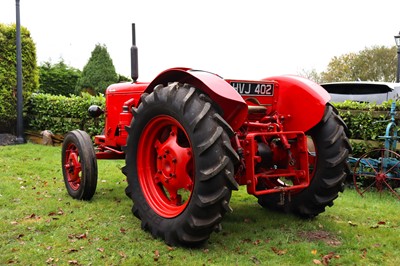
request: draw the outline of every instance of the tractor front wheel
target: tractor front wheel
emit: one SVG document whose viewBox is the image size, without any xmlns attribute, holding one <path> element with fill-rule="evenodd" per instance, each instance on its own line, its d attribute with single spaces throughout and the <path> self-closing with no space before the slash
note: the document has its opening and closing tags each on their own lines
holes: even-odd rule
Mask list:
<svg viewBox="0 0 400 266">
<path fill-rule="evenodd" d="M 64 180 L 68 193 L 72 198 L 80 200 L 90 200 L 93 196 L 95 192 L 97 184 L 97 162 L 92 142 L 89 135 L 85 132 L 80 130 L 75 130 L 66 134 L 62 147 L 62 167 Z"/>
<path fill-rule="evenodd" d="M 237 188 L 237 184 L 234 179 L 234 162 L 239 159 L 231 146 L 228 134 L 231 130 L 214 108 L 207 97 L 191 86 L 173 83 L 165 87 L 161 85 L 157 86 L 151 94 L 144 94 L 141 98 L 142 102 L 134 112 L 134 118 L 128 132 L 127 146 L 125 147 L 126 159 L 126 165 L 123 170 L 127 177 L 128 185 L 126 193 L 134 202 L 132 213 L 141 220 L 142 229 L 149 231 L 153 237 L 163 238 L 167 244 L 192 246 L 204 243 L 215 229 L 219 229 L 221 220 L 226 212 L 230 210 L 229 203 L 231 195 L 231 190 Z"/>
</svg>

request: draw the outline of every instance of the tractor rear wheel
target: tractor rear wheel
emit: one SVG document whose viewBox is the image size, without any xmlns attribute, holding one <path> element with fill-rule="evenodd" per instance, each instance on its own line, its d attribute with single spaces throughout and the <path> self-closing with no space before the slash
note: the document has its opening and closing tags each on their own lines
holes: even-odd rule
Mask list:
<svg viewBox="0 0 400 266">
<path fill-rule="evenodd" d="M 64 181 L 68 192 L 71 197 L 80 200 L 90 200 L 93 196 L 95 192 L 97 184 L 97 162 L 95 153 L 92 142 L 89 135 L 85 132 L 80 130 L 75 130 L 67 133 L 64 139 L 62 147 L 62 166 Z"/>
<path fill-rule="evenodd" d="M 237 184 L 234 178 L 234 163 L 239 158 L 231 146 L 229 135 L 233 132 L 227 123 L 223 120 L 207 97 L 191 86 L 172 83 L 165 87 L 161 85 L 157 86 L 151 94 L 142 94 L 140 106 L 133 111 L 134 115 L 131 126 L 127 128 L 128 132 L 127 145 L 125 149 L 126 166 L 122 170 L 127 177 L 128 185 L 126 193 L 134 202 L 132 213 L 141 220 L 142 229 L 149 231 L 153 237 L 163 238 L 168 245 L 179 245 L 194 246 L 204 243 L 213 231 L 220 228 L 220 223 L 225 213 L 230 210 L 229 203 L 232 189 L 237 189 Z"/>
<path fill-rule="evenodd" d="M 332 206 L 334 201 L 338 196 L 338 192 L 343 192 L 345 179 L 349 172 L 349 168 L 347 164 L 347 160 L 351 147 L 346 136 L 347 127 L 332 106 L 327 105 L 324 116 L 320 122 L 306 134 L 311 137 L 315 148 L 315 152 L 309 152 L 310 172 L 310 186 L 298 192 L 294 192 L 283 200 L 280 194 L 267 194 L 258 197 L 258 203 L 264 207 L 296 214 L 302 217 L 308 218 L 312 218 L 325 211 L 325 206 Z"/>
</svg>

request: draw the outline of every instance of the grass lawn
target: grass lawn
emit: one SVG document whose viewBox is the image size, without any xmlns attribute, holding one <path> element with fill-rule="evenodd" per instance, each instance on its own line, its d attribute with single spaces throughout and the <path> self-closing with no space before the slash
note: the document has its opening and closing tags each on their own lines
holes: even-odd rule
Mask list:
<svg viewBox="0 0 400 266">
<path fill-rule="evenodd" d="M 61 162 L 61 148 L 30 144 L 0 147 L 0 265 L 174 265 L 400 265 L 400 201 L 389 195 L 370 194 L 362 199 L 353 189 L 347 189 L 335 202 L 334 206 L 312 220 L 303 220 L 293 216 L 265 210 L 258 205 L 255 197 L 247 194 L 245 187 L 233 193 L 231 201 L 233 212 L 225 216 L 222 224 L 223 230 L 219 233 L 212 234 L 208 244 L 198 249 L 191 249 L 179 247 L 169 247 L 140 229 L 140 221 L 131 214 L 132 201 L 123 194 L 126 184 L 125 178 L 120 169 L 124 164 L 123 160 L 99 161 L 99 180 L 96 194 L 92 200 L 88 202 L 74 200 L 68 196 L 62 179 Z"/>
</svg>

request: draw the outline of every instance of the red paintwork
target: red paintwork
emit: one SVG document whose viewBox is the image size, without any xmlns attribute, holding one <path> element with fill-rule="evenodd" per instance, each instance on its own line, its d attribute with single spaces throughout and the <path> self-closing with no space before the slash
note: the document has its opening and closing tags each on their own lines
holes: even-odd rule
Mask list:
<svg viewBox="0 0 400 266">
<path fill-rule="evenodd" d="M 245 180 L 248 193 L 258 196 L 260 195 L 286 191 L 297 191 L 306 188 L 310 182 L 307 143 L 307 139 L 304 134 L 304 132 L 290 132 L 279 132 L 249 133 L 246 137 L 245 142 L 246 152 L 245 156 L 246 168 Z M 275 147 L 275 156 L 274 161 L 282 168 L 274 169 L 265 169 L 265 171 L 257 173 L 255 172 L 254 161 L 261 159 L 257 155 L 257 142 L 256 138 L 263 137 L 269 139 L 278 137 L 282 139 L 288 136 L 295 136 L 298 141 L 290 146 L 291 155 L 296 163 L 292 165 L 291 164 L 285 153 L 281 158 L 283 151 Z M 267 190 L 257 190 L 256 186 L 261 179 L 266 179 L 273 186 Z M 278 183 L 277 179 L 283 179 L 281 178 L 291 179 L 293 183 L 291 186 L 283 186 Z"/>
<path fill-rule="evenodd" d="M 154 118 L 147 124 L 140 138 L 138 146 L 137 168 L 139 179 L 143 193 L 151 208 L 157 212 L 160 216 L 167 218 L 172 218 L 177 216 L 183 212 L 187 205 L 194 186 L 193 162 L 191 145 L 186 132 L 177 120 L 169 116 L 160 115 Z M 190 143 L 186 148 L 181 143 Z M 178 136 L 178 131 L 184 133 Z"/>
<path fill-rule="evenodd" d="M 247 105 L 242 98 L 225 80 L 214 74 L 202 71 L 197 71 L 186 68 L 173 68 L 165 71 L 160 74 L 151 82 L 145 92 L 151 92 L 154 87 L 159 84 L 166 84 L 169 82 L 173 82 L 177 81 L 181 83 L 187 83 L 203 91 L 219 106 L 224 110 L 223 118 L 236 132 L 247 118 Z"/>
<path fill-rule="evenodd" d="M 78 149 L 75 144 L 71 143 L 70 143 L 66 149 L 66 157 L 65 155 L 66 161 L 62 163 L 64 163 L 64 168 L 66 169 L 67 177 L 68 182 L 71 189 L 76 190 L 80 189 L 81 181 L 81 164 L 79 160 L 79 153 Z"/>
<path fill-rule="evenodd" d="M 296 193 L 308 186 L 313 174 L 308 172 L 309 166 L 315 164 L 315 157 L 308 154 L 306 132 L 317 124 L 323 117 L 326 104 L 330 99 L 329 94 L 320 86 L 306 79 L 295 76 L 276 76 L 257 81 L 225 80 L 214 74 L 202 71 L 195 71 L 188 68 L 174 68 L 161 72 L 151 83 L 124 83 L 111 85 L 106 91 L 105 134 L 95 137 L 97 159 L 120 159 L 125 157 L 122 148 L 126 144 L 127 136 L 126 127 L 130 126 L 133 115 L 131 110 L 140 104 L 140 96 L 144 93 L 151 93 L 156 85 L 177 82 L 190 84 L 208 95 L 223 112 L 222 116 L 235 132 L 235 136 L 231 140 L 232 146 L 241 156 L 241 162 L 235 174 L 235 178 L 240 185 L 246 185 L 249 193 L 256 195 L 280 192 Z M 164 217 L 174 217 L 180 214 L 185 208 L 187 201 L 181 202 L 179 194 L 182 189 L 190 192 L 193 188 L 193 160 L 191 156 L 191 148 L 179 146 L 175 135 L 178 130 L 183 131 L 187 139 L 187 134 L 175 119 L 167 116 L 157 116 L 148 124 L 140 138 L 138 162 L 139 178 L 147 200 L 158 214 Z M 231 86 L 231 82 L 243 82 L 269 85 L 273 85 L 274 89 L 272 95 L 242 96 Z M 263 162 L 258 150 L 259 143 L 273 155 L 270 163 Z M 160 139 L 161 132 L 169 129 L 173 126 L 168 139 Z M 290 179 L 292 184 L 281 184 L 284 179 Z M 258 185 L 262 179 L 264 188 L 260 189 Z M 171 197 L 161 191 L 161 187 L 165 189 Z M 171 179 L 170 174 L 176 176 Z"/>
<path fill-rule="evenodd" d="M 95 143 L 120 149 L 120 147 L 124 146 L 126 142 L 127 134 L 125 130 L 125 126 L 129 126 L 132 118 L 130 110 L 131 107 L 137 107 L 139 103 L 141 95 L 149 83 L 143 83 L 139 82 L 137 83 L 124 83 L 114 84 L 108 87 L 106 91 L 106 103 L 105 116 L 106 118 L 105 123 L 104 138 L 95 140 Z M 128 110 L 124 113 L 122 109 L 125 103 L 128 103 Z"/>
<path fill-rule="evenodd" d="M 302 77 L 291 75 L 287 75 L 285 76 L 276 76 L 267 78 L 262 80 L 273 80 L 279 84 L 279 94 L 276 100 L 276 112 L 285 117 L 284 126 L 287 131 L 295 130 L 306 131 L 310 129 L 318 123 L 322 118 L 324 114 L 326 104 L 331 98 L 327 91 L 317 84 L 309 80 Z"/>
</svg>

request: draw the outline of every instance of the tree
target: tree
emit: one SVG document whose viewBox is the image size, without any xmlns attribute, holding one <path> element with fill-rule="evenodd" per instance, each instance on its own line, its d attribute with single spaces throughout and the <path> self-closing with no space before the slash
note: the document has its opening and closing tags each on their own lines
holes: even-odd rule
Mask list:
<svg viewBox="0 0 400 266">
<path fill-rule="evenodd" d="M 17 85 L 16 64 L 16 28 L 15 24 L 12 25 L 0 24 L 0 132 L 14 133 L 15 129 L 17 113 L 16 108 L 16 89 Z M 39 78 L 36 57 L 36 47 L 27 28 L 21 26 L 22 63 L 23 89 L 23 94 L 24 104 L 28 101 L 31 94 L 37 90 Z"/>
<path fill-rule="evenodd" d="M 350 81 L 360 80 L 371 81 L 394 82 L 396 75 L 396 67 L 397 59 L 396 54 L 397 48 L 394 46 L 390 48 L 383 46 L 374 46 L 370 48 L 366 48 L 358 53 L 350 53 L 337 57 L 336 56 L 329 62 L 327 71 L 321 73 L 321 77 L 322 81 L 327 82 Z"/>
<path fill-rule="evenodd" d="M 72 67 L 66 65 L 62 58 L 58 63 L 54 64 L 50 62 L 46 62 L 42 63 L 39 67 L 39 85 L 40 83 L 39 91 L 45 93 L 56 95 L 61 95 L 68 96 L 74 93 L 77 82 L 81 75 L 81 71 Z"/>
<path fill-rule="evenodd" d="M 119 74 L 118 75 L 118 82 L 132 82 L 132 79 L 129 77 Z"/>
<path fill-rule="evenodd" d="M 302 71 L 297 74 L 300 76 L 306 78 L 315 82 L 316 83 L 322 83 L 322 78 L 320 73 L 318 73 L 316 69 L 313 69 L 309 71 L 304 69 Z"/>
<path fill-rule="evenodd" d="M 111 58 L 109 54 L 105 45 L 97 44 L 92 52 L 87 64 L 84 66 L 81 77 L 79 78 L 76 90 L 79 94 L 83 90 L 97 94 L 102 93 L 104 94 L 107 87 L 111 84 L 118 82 L 118 76 L 116 72 Z"/>
</svg>

